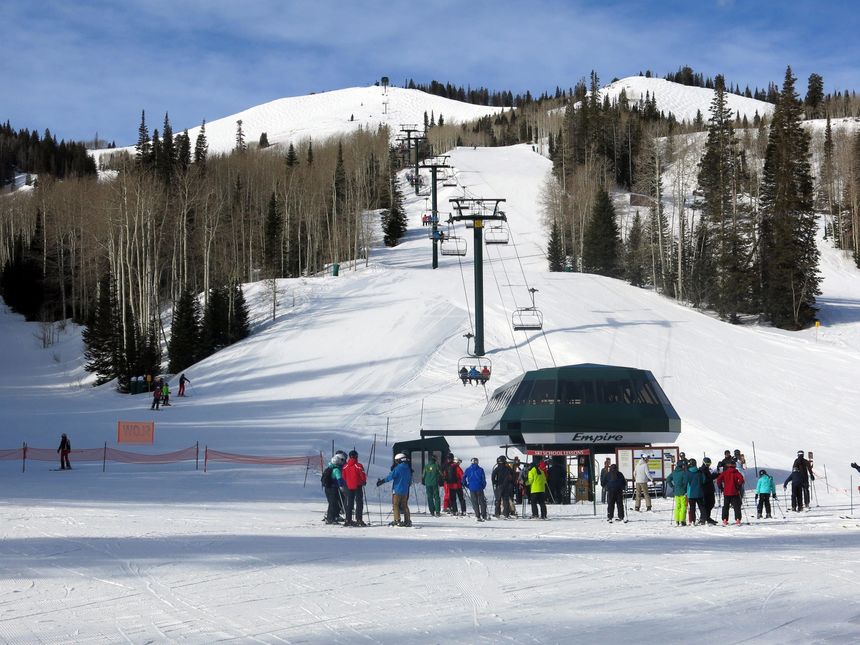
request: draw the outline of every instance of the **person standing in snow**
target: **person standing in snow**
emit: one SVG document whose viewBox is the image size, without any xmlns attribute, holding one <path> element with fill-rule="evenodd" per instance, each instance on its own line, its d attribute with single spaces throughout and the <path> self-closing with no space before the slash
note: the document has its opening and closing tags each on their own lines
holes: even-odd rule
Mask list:
<svg viewBox="0 0 860 645">
<path fill-rule="evenodd" d="M 518 456 L 515 456 L 511 465 L 513 475 L 514 495 L 514 503 L 519 504 L 523 502 L 524 487 L 521 476 L 523 468 L 522 464 Z"/>
<path fill-rule="evenodd" d="M 161 388 L 162 396 L 162 406 L 171 406 L 169 401 L 170 392 L 168 382 L 164 381 Z"/>
<path fill-rule="evenodd" d="M 440 508 L 440 501 L 439 488 L 442 483 L 442 473 L 434 455 L 430 455 L 428 464 L 425 465 L 422 474 L 422 481 L 425 487 L 428 508 L 430 515 L 438 517 L 441 515 Z"/>
<path fill-rule="evenodd" d="M 712 526 L 718 523 L 712 519 L 711 515 L 716 503 L 716 493 L 714 483 L 716 475 L 710 468 L 711 463 L 711 459 L 707 456 L 702 459 L 702 465 L 699 470 L 703 477 L 703 496 L 704 510 L 702 518 L 704 522 Z"/>
<path fill-rule="evenodd" d="M 799 466 L 794 466 L 792 471 L 788 476 L 784 483 L 784 491 L 790 482 L 792 486 L 791 491 L 791 501 L 792 511 L 799 512 L 803 510 L 803 486 L 804 480 Z"/>
<path fill-rule="evenodd" d="M 410 487 L 412 480 L 412 471 L 409 465 L 407 456 L 401 452 L 394 456 L 396 464 L 386 477 L 377 480 L 377 487 L 381 486 L 386 482 L 392 481 L 392 509 L 394 518 L 390 525 L 395 526 L 408 527 L 412 526 L 408 499 Z"/>
<path fill-rule="evenodd" d="M 759 477 L 756 487 L 757 519 L 761 519 L 763 508 L 766 512 L 766 519 L 772 518 L 770 500 L 772 494 L 775 498 L 776 491 L 773 478 L 763 469 L 759 471 Z"/>
<path fill-rule="evenodd" d="M 463 471 L 460 465 L 463 461 L 458 457 L 454 457 L 449 465 L 446 479 L 449 491 L 449 508 L 453 516 L 458 514 L 465 517 L 466 511 L 465 499 L 462 486 Z M 459 501 L 459 512 L 458 509 L 458 499 Z"/>
<path fill-rule="evenodd" d="M 732 455 L 730 450 L 724 450 L 724 457 L 717 465 L 716 470 L 718 474 L 722 472 L 725 468 L 733 459 Z"/>
<path fill-rule="evenodd" d="M 705 524 L 705 514 L 704 491 L 705 476 L 699 468 L 695 459 L 691 457 L 688 461 L 687 473 L 688 477 L 687 486 L 687 499 L 689 522 L 691 526 L 697 524 Z M 699 511 L 699 519 L 697 522 L 697 507 Z"/>
<path fill-rule="evenodd" d="M 185 397 L 185 384 L 190 383 L 190 379 L 186 378 L 185 374 L 182 373 L 179 380 L 179 384 L 178 397 Z"/>
<path fill-rule="evenodd" d="M 346 485 L 342 478 L 341 468 L 344 464 L 344 460 L 340 454 L 335 454 L 331 459 L 329 465 L 325 468 L 321 477 L 321 481 L 326 497 L 328 505 L 325 520 L 325 524 L 333 524 L 339 521 L 339 514 L 342 503 L 340 498 L 341 494 L 341 489 Z"/>
<path fill-rule="evenodd" d="M 648 487 L 653 481 L 648 464 L 647 457 L 642 455 L 634 470 L 635 502 L 635 509 L 638 513 L 641 509 L 641 501 L 644 496 L 646 506 L 646 511 L 651 511 L 651 500 Z"/>
<path fill-rule="evenodd" d="M 532 513 L 531 518 L 547 519 L 547 509 L 545 499 L 545 493 L 547 485 L 547 478 L 541 466 L 541 461 L 539 457 L 535 457 L 532 467 L 528 470 L 527 483 Z M 540 516 L 538 513 L 538 507 L 540 507 Z"/>
<path fill-rule="evenodd" d="M 804 505 L 808 511 L 810 504 L 810 480 L 814 481 L 815 478 L 812 469 L 811 463 L 805 458 L 802 450 L 797 451 L 797 457 L 793 463 L 792 468 L 797 467 L 800 473 L 802 481 L 802 489 Z"/>
<path fill-rule="evenodd" d="M 448 482 L 448 472 L 453 463 L 454 455 L 450 453 L 443 458 L 443 462 L 441 468 L 441 472 L 443 491 L 442 510 L 445 512 L 450 512 L 450 488 Z"/>
<path fill-rule="evenodd" d="M 152 395 L 152 399 L 151 410 L 160 410 L 160 403 L 162 394 L 162 390 L 160 386 L 156 385 L 153 390 Z"/>
<path fill-rule="evenodd" d="M 342 475 L 346 489 L 346 505 L 344 526 L 356 526 L 363 527 L 367 525 L 363 520 L 363 514 L 364 502 L 363 497 L 364 487 L 367 481 L 366 473 L 362 464 L 358 462 L 358 451 L 351 450 L 342 471 Z M 355 511 L 355 520 L 353 520 L 353 511 Z"/>
<path fill-rule="evenodd" d="M 609 472 L 611 463 L 611 458 L 606 458 L 605 460 L 599 476 L 599 481 L 601 488 L 601 503 L 606 503 L 607 499 L 606 482 L 606 478 Z"/>
<path fill-rule="evenodd" d="M 677 526 L 686 526 L 687 506 L 687 493 L 688 475 L 684 467 L 687 461 L 681 462 L 679 458 L 674 470 L 666 479 L 667 486 L 671 486 L 674 499 L 674 506 L 673 517 Z"/>
<path fill-rule="evenodd" d="M 612 522 L 615 508 L 617 507 L 618 520 L 625 520 L 624 507 L 624 495 L 626 490 L 627 482 L 624 476 L 618 469 L 617 464 L 611 464 L 607 474 L 605 487 L 607 492 L 607 521 Z"/>
<path fill-rule="evenodd" d="M 735 524 L 741 525 L 741 492 L 744 482 L 744 477 L 737 471 L 732 459 L 724 466 L 724 470 L 716 479 L 716 484 L 723 491 L 724 503 L 722 511 L 722 519 L 723 525 L 728 525 L 729 507 L 734 508 Z"/>
<path fill-rule="evenodd" d="M 463 485 L 469 491 L 470 499 L 477 521 L 481 522 L 489 520 L 487 509 L 487 503 L 485 494 L 486 482 L 486 478 L 484 469 L 480 467 L 478 457 L 472 457 L 470 466 L 465 471 L 463 477 Z"/>
<path fill-rule="evenodd" d="M 516 515 L 514 499 L 514 473 L 511 467 L 508 463 L 504 455 L 500 455 L 497 459 L 496 464 L 491 474 L 491 481 L 493 486 L 495 501 L 494 514 L 496 518 L 503 514 L 505 518 L 509 518 L 511 514 Z"/>
<path fill-rule="evenodd" d="M 734 449 L 733 458 L 735 461 L 736 467 L 740 471 L 745 470 L 746 463 L 744 454 L 738 449 Z"/>
<path fill-rule="evenodd" d="M 57 452 L 60 456 L 60 470 L 72 469 L 69 459 L 69 455 L 71 450 L 71 444 L 69 439 L 64 432 L 61 436 L 61 440 Z"/>
</svg>

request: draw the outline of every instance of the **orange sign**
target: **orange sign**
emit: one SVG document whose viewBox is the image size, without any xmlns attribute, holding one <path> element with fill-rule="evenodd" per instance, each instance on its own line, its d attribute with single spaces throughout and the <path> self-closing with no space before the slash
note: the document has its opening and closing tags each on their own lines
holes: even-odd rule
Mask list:
<svg viewBox="0 0 860 645">
<path fill-rule="evenodd" d="M 154 421 L 144 422 L 118 421 L 117 428 L 117 442 L 119 443 L 154 444 Z"/>
</svg>

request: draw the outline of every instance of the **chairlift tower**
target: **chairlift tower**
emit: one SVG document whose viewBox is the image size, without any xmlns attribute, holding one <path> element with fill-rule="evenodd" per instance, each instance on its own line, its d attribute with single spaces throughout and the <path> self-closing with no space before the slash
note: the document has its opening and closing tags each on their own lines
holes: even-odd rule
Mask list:
<svg viewBox="0 0 860 645">
<path fill-rule="evenodd" d="M 438 230 L 437 185 L 437 171 L 441 168 L 451 168 L 447 163 L 448 156 L 444 155 L 439 157 L 435 157 L 433 163 L 424 163 L 419 167 L 430 169 L 431 175 L 431 218 L 432 230 L 431 234 L 432 238 L 432 269 L 438 268 Z"/>
<path fill-rule="evenodd" d="M 484 356 L 483 301 L 483 221 L 507 221 L 506 215 L 500 208 L 500 204 L 507 200 L 500 198 L 453 198 L 449 200 L 457 214 L 449 217 L 449 222 L 460 221 L 472 221 L 473 227 L 475 294 L 475 324 L 474 355 L 479 356 Z"/>
<path fill-rule="evenodd" d="M 424 132 L 423 128 L 419 129 L 417 125 L 407 124 L 402 124 L 399 132 L 406 135 L 407 147 L 408 150 L 414 150 L 415 195 L 419 195 L 419 185 L 418 181 L 419 173 L 419 142 L 423 140 L 426 141 L 426 136 L 419 134 Z M 415 144 L 413 149 L 413 141 Z"/>
</svg>

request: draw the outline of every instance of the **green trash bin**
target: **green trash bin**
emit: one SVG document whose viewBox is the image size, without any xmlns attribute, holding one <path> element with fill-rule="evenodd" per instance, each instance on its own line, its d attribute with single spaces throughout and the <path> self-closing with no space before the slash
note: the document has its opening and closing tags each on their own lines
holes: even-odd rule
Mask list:
<svg viewBox="0 0 860 645">
<path fill-rule="evenodd" d="M 333 263 L 332 266 L 332 275 L 336 277 L 339 275 L 339 263 Z"/>
</svg>

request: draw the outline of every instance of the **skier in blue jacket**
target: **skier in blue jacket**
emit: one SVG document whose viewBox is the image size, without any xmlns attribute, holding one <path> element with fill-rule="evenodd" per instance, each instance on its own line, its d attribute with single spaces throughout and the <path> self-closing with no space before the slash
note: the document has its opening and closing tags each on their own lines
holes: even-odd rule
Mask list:
<svg viewBox="0 0 860 645">
<path fill-rule="evenodd" d="M 761 519 L 763 507 L 766 512 L 765 519 L 772 518 L 770 500 L 771 495 L 776 496 L 776 488 L 772 477 L 768 474 L 765 469 L 760 470 L 755 492 L 757 504 L 757 519 Z"/>
<path fill-rule="evenodd" d="M 478 522 L 489 521 L 485 492 L 486 484 L 485 471 L 479 465 L 479 461 L 477 457 L 471 458 L 471 464 L 465 471 L 463 477 L 463 483 L 465 487 L 469 492 L 471 503 Z"/>
<path fill-rule="evenodd" d="M 399 452 L 395 457 L 395 466 L 385 478 L 376 480 L 378 487 L 389 481 L 393 482 L 392 487 L 392 506 L 394 521 L 389 525 L 396 526 L 412 526 L 408 500 L 409 492 L 412 481 L 412 470 L 409 465 L 407 456 Z M 403 516 L 401 520 L 401 511 Z"/>
<path fill-rule="evenodd" d="M 692 525 L 698 524 L 702 525 L 706 523 L 706 510 L 704 496 L 705 475 L 698 467 L 695 459 L 691 458 L 688 461 L 687 476 L 687 489 L 689 524 Z M 699 511 L 699 521 L 697 521 L 696 512 L 697 507 Z"/>
</svg>

